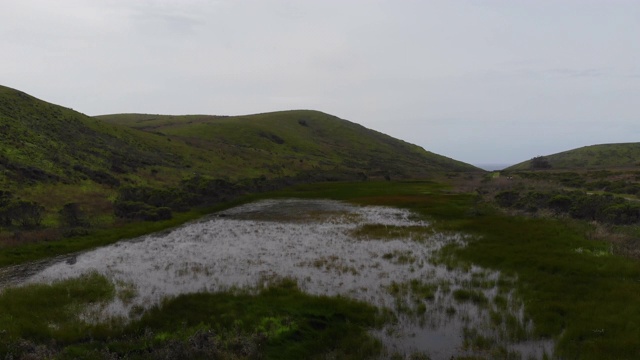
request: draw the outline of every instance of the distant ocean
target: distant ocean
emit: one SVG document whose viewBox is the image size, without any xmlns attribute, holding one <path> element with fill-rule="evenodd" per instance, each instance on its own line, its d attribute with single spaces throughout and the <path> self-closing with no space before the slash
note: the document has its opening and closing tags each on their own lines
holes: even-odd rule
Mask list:
<svg viewBox="0 0 640 360">
<path fill-rule="evenodd" d="M 491 171 L 502 170 L 514 164 L 474 164 L 474 166 L 475 166 L 488 171 Z"/>
</svg>

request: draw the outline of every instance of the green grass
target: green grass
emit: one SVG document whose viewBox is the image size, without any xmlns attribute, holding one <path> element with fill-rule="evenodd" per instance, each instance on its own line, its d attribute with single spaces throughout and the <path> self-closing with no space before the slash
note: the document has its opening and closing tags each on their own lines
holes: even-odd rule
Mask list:
<svg viewBox="0 0 640 360">
<path fill-rule="evenodd" d="M 114 296 L 114 286 L 103 277 L 97 274 L 91 274 L 74 279 L 58 282 L 50 285 L 40 284 L 4 289 L 0 295 L 0 350 L 0 354 L 6 354 L 10 345 L 20 339 L 27 339 L 39 343 L 44 343 L 54 340 L 60 343 L 76 342 L 85 340 L 91 336 L 90 326 L 82 321 L 78 316 L 87 306 L 108 300 Z"/>
<path fill-rule="evenodd" d="M 119 358 L 138 359 L 161 358 L 255 358 L 282 359 L 323 358 L 327 355 L 347 359 L 365 359 L 377 356 L 382 349 L 381 344 L 367 333 L 367 329 L 378 326 L 385 319 L 374 307 L 353 300 L 307 295 L 299 291 L 294 282 L 285 280 L 273 284 L 256 295 L 227 293 L 182 295 L 169 300 L 145 313 L 141 319 L 128 324 L 117 321 L 93 324 L 82 321 L 78 315 L 88 306 L 114 297 L 114 288 L 104 277 L 94 274 L 49 285 L 33 285 L 5 290 L 0 296 L 0 354 L 19 357 L 41 357 L 65 359 L 82 358 Z"/>
<path fill-rule="evenodd" d="M 458 289 L 453 292 L 453 297 L 456 301 L 461 302 L 467 302 L 469 301 L 477 305 L 485 305 L 488 303 L 488 299 L 482 292 L 477 290 L 462 289 Z"/>
<path fill-rule="evenodd" d="M 366 328 L 375 326 L 380 319 L 376 309 L 368 305 L 348 299 L 306 295 L 299 291 L 293 282 L 285 281 L 267 289 L 257 296 L 220 294 L 198 294 L 181 296 L 145 314 L 141 321 L 131 326 L 128 330 L 136 333 L 148 328 L 169 332 L 175 331 L 177 325 L 189 327 L 201 324 L 212 327 L 214 331 L 226 331 L 232 328 L 241 333 L 264 333 L 267 337 L 267 343 L 264 351 L 268 359 L 296 359 L 318 357 L 332 348 L 346 358 L 364 358 L 376 354 L 382 347 L 365 332 Z"/>
<path fill-rule="evenodd" d="M 518 295 L 524 299 L 526 316 L 534 321 L 536 335 L 558 339 L 558 353 L 569 358 L 578 354 L 581 359 L 602 359 L 606 358 L 631 359 L 638 357 L 640 349 L 640 324 L 640 308 L 633 305 L 640 301 L 640 264 L 632 260 L 615 256 L 597 257 L 575 251 L 579 248 L 600 249 L 607 248 L 608 244 L 586 240 L 584 225 L 566 223 L 552 220 L 518 218 L 492 214 L 460 222 L 454 229 L 482 236 L 463 247 L 455 250 L 455 256 L 460 259 L 517 276 L 518 280 L 516 286 Z"/>
</svg>

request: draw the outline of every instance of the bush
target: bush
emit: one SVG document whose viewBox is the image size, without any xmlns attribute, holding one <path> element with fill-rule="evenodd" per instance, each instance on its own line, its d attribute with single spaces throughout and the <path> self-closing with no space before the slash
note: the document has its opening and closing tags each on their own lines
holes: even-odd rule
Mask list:
<svg viewBox="0 0 640 360">
<path fill-rule="evenodd" d="M 117 201 L 114 205 L 116 217 L 117 216 L 125 219 L 136 220 L 155 221 L 171 219 L 172 217 L 172 210 L 167 207 L 156 207 L 142 202 L 128 201 Z"/>
<path fill-rule="evenodd" d="M 495 200 L 499 206 L 504 207 L 511 207 L 515 206 L 520 199 L 520 193 L 515 190 L 506 190 L 508 191 L 503 191 L 495 195 Z"/>
<path fill-rule="evenodd" d="M 519 199 L 515 205 L 517 208 L 524 209 L 530 212 L 536 212 L 538 209 L 547 207 L 548 199 L 550 195 L 536 191 L 530 191 L 525 194 L 525 196 Z"/>
<path fill-rule="evenodd" d="M 14 223 L 21 228 L 26 229 L 32 229 L 40 226 L 42 222 L 45 208 L 35 202 L 21 201 L 10 203 L 7 207 L 5 211 L 8 212 L 9 216 L 13 223 Z"/>
<path fill-rule="evenodd" d="M 630 224 L 638 222 L 640 219 L 640 204 L 633 204 L 627 202 L 627 203 L 612 205 L 604 209 L 602 213 L 604 221 L 615 224 L 622 225 Z"/>
<path fill-rule="evenodd" d="M 549 208 L 557 212 L 564 213 L 568 212 L 570 209 L 573 201 L 570 196 L 559 194 L 554 196 L 549 200 L 547 204 Z"/>
<path fill-rule="evenodd" d="M 601 195 L 595 194 L 588 194 L 582 191 L 560 192 L 548 192 L 530 191 L 523 195 L 514 189 L 498 193 L 494 199 L 499 206 L 509 208 L 523 209 L 532 213 L 540 209 L 549 209 L 559 214 L 564 213 L 576 219 L 601 222 L 620 225 L 634 224 L 640 222 L 640 203 L 634 203 L 610 194 Z"/>
<path fill-rule="evenodd" d="M 11 192 L 0 190 L 0 226 L 11 226 L 12 221 L 11 214 L 9 210 L 8 206 L 11 202 L 13 198 L 13 194 Z"/>
<path fill-rule="evenodd" d="M 534 169 L 547 169 L 551 168 L 551 165 L 546 157 L 542 156 L 538 156 L 531 159 L 531 168 Z"/>
<path fill-rule="evenodd" d="M 86 218 L 85 214 L 77 203 L 66 203 L 63 207 L 58 213 L 59 214 L 60 222 L 61 226 L 67 228 L 85 228 L 89 226 L 89 222 Z"/>
</svg>

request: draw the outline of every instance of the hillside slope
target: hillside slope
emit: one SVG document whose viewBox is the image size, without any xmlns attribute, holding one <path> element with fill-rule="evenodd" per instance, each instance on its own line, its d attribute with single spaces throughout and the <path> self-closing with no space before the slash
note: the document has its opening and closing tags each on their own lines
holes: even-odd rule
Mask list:
<svg viewBox="0 0 640 360">
<path fill-rule="evenodd" d="M 161 134 L 203 150 L 214 167 L 225 167 L 254 169 L 254 173 L 269 176 L 293 175 L 303 172 L 317 171 L 322 172 L 345 171 L 362 173 L 368 176 L 387 176 L 403 178 L 414 178 L 427 176 L 433 172 L 479 170 L 473 166 L 426 151 L 419 147 L 366 128 L 360 125 L 318 111 L 296 110 L 233 117 L 196 115 L 186 116 L 176 116 L 137 114 L 127 114 L 99 116 L 98 119 L 152 133 Z"/>
<path fill-rule="evenodd" d="M 464 171 L 482 171 L 472 166 L 432 153 L 416 146 L 330 115 L 315 111 L 290 111 L 234 117 L 206 116 L 168 116 L 131 114 L 90 117 L 70 109 L 46 102 L 14 89 L 0 86 L 0 238 L 15 231 L 57 227 L 66 222 L 67 227 L 87 226 L 109 226 L 120 219 L 158 219 L 171 217 L 171 211 L 183 211 L 196 206 L 208 206 L 247 192 L 268 190 L 295 183 L 335 180 L 394 179 L 423 178 L 437 172 Z"/>
<path fill-rule="evenodd" d="M 85 180 L 115 188 L 124 183 L 176 183 L 186 176 L 196 174 L 233 180 L 257 177 L 273 178 L 305 175 L 323 179 L 322 174 L 331 177 L 372 177 L 417 178 L 426 176 L 434 172 L 479 170 L 470 165 L 428 152 L 421 148 L 350 122 L 317 111 L 290 111 L 235 117 L 202 116 L 112 115 L 92 118 L 78 112 L 40 100 L 16 90 L 0 86 L 0 186 L 11 189 L 42 184 L 77 184 Z"/>
<path fill-rule="evenodd" d="M 604 144 L 587 146 L 558 153 L 545 156 L 544 157 L 552 169 L 573 170 L 584 169 L 627 168 L 638 168 L 640 165 L 640 143 L 617 143 L 615 144 Z M 505 170 L 528 170 L 532 169 L 532 160 L 528 160 L 509 167 Z"/>
<path fill-rule="evenodd" d="M 166 140 L 154 135 L 143 133 L 97 120 L 67 108 L 44 102 L 19 91 L 0 86 L 0 184 L 10 188 L 17 184 L 24 186 L 46 183 L 76 184 L 84 180 L 89 179 L 97 183 L 118 186 L 124 174 L 129 175 L 144 167 L 157 166 L 180 167 L 184 160 L 175 150 L 165 145 Z"/>
</svg>

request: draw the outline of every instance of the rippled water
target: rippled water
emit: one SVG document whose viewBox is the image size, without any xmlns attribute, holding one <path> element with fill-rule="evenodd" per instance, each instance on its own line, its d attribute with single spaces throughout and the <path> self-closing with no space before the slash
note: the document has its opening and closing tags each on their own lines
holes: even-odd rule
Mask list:
<svg viewBox="0 0 640 360">
<path fill-rule="evenodd" d="M 335 201 L 289 199 L 285 200 L 266 200 L 237 207 L 170 231 L 126 241 L 71 257 L 22 269 L 27 276 L 26 283 L 53 281 L 95 271 L 105 275 L 116 283 L 119 296 L 105 307 L 93 310 L 91 317 L 128 316 L 139 313 L 169 296 L 202 291 L 215 292 L 232 288 L 255 289 L 277 278 L 285 277 L 295 279 L 302 290 L 312 294 L 347 296 L 391 309 L 399 319 L 396 323 L 374 332 L 393 351 L 401 353 L 424 352 L 434 359 L 445 359 L 478 351 L 470 343 L 470 330 L 498 339 L 503 347 L 526 358 L 540 358 L 544 352 L 551 353 L 552 343 L 543 341 L 512 343 L 505 339 L 509 330 L 491 319 L 492 302 L 500 292 L 495 285 L 501 274 L 476 267 L 461 271 L 433 264 L 434 252 L 450 242 L 464 246 L 464 236 L 457 234 L 446 235 L 431 231 L 428 223 L 418 219 L 409 211 L 387 207 L 357 206 Z M 470 288 L 474 282 L 482 284 L 474 290 L 487 300 L 483 303 L 455 299 L 456 290 Z M 505 310 L 525 328 L 530 327 L 523 318 L 522 308 L 506 293 L 509 303 Z M 410 287 L 418 283 L 430 285 L 433 290 L 432 295 L 420 298 L 417 289 Z M 362 231 L 367 225 L 384 227 L 382 233 Z"/>
</svg>

